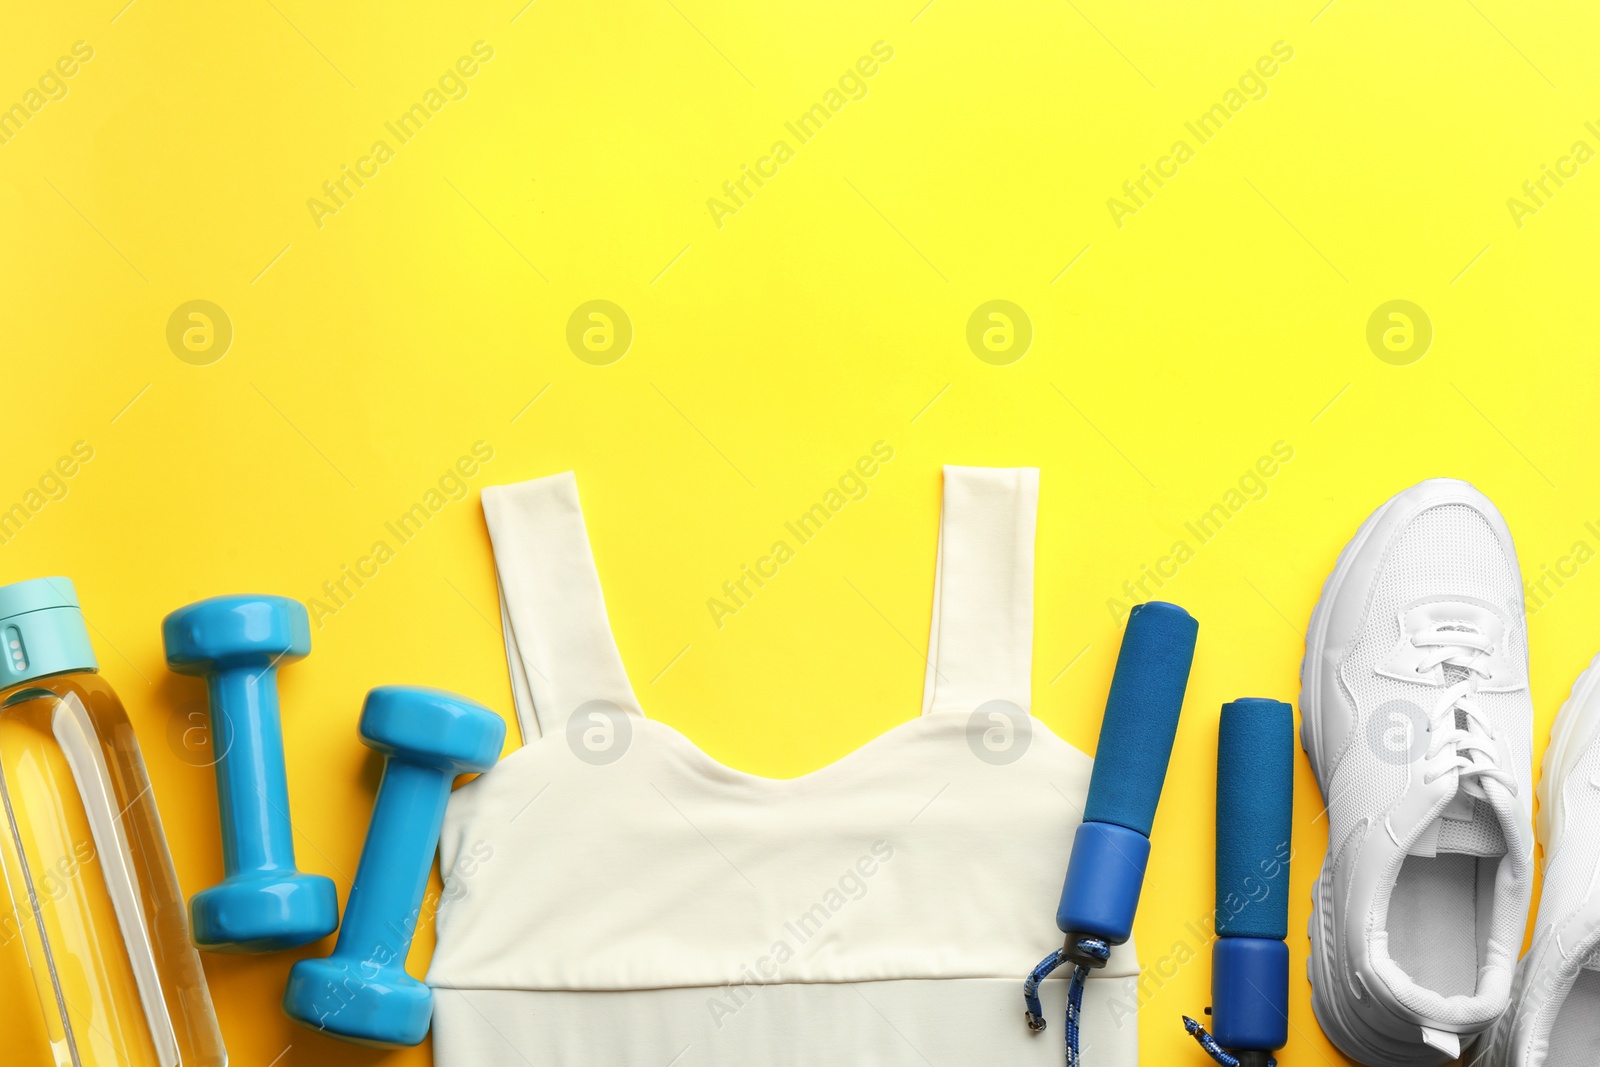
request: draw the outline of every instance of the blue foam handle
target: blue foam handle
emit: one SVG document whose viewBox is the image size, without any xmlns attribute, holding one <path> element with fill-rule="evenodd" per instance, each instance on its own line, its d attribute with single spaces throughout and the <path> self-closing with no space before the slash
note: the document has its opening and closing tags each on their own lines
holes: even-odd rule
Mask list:
<svg viewBox="0 0 1600 1067">
<path fill-rule="evenodd" d="M 1154 600 L 1134 607 L 1128 620 L 1109 693 L 1083 820 L 1117 824 L 1149 837 L 1164 782 L 1194 653 L 1198 624 L 1183 608 Z"/>
<path fill-rule="evenodd" d="M 1288 704 L 1271 699 L 1245 698 L 1223 705 L 1219 729 L 1217 780 L 1216 875 L 1217 934 L 1221 935 L 1285 940 L 1288 930 L 1288 891 L 1293 793 L 1294 741 L 1293 712 Z"/>
</svg>

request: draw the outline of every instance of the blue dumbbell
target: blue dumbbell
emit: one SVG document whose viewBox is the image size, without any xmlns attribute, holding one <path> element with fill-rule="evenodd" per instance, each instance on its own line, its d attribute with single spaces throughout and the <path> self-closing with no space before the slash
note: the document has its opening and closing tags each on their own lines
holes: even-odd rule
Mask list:
<svg viewBox="0 0 1600 1067">
<path fill-rule="evenodd" d="M 369 692 L 359 726 L 363 742 L 388 758 L 335 950 L 329 958 L 300 960 L 291 970 L 283 1002 L 285 1012 L 304 1025 L 349 1042 L 376 1048 L 418 1045 L 430 1028 L 432 990 L 406 973 L 405 965 L 455 776 L 485 771 L 495 764 L 505 739 L 505 722 L 494 712 L 453 694 L 427 688 L 387 686 Z"/>
<path fill-rule="evenodd" d="M 313 942 L 332 932 L 339 923 L 334 882 L 324 876 L 300 873 L 295 866 L 276 682 L 276 667 L 306 657 L 311 645 L 306 609 L 294 600 L 272 596 L 222 596 L 201 601 L 172 612 L 162 623 L 168 666 L 175 672 L 207 679 L 221 823 L 225 878 L 221 883 L 194 895 L 190 902 L 192 936 L 197 947 L 216 952 L 249 953 L 273 951 Z"/>
</svg>

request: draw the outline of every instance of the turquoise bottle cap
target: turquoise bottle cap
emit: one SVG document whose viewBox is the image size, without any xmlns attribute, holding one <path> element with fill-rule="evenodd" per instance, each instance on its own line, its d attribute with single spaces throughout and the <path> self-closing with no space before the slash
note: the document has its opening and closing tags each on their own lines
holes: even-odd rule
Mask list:
<svg viewBox="0 0 1600 1067">
<path fill-rule="evenodd" d="M 44 676 L 70 671 L 95 671 L 98 666 L 73 584 L 69 578 L 47 577 L 0 586 L 0 690 Z"/>
</svg>

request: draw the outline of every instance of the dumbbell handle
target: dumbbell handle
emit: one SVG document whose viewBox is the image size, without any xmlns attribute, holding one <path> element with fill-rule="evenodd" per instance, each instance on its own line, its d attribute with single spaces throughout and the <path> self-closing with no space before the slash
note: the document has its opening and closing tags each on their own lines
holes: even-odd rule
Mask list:
<svg viewBox="0 0 1600 1067">
<path fill-rule="evenodd" d="M 362 852 L 333 955 L 339 957 L 367 959 L 392 953 L 382 964 L 402 967 L 409 951 L 454 778 L 448 772 L 389 757 L 375 800 L 370 827 Z"/>
<path fill-rule="evenodd" d="M 237 667 L 216 671 L 208 676 L 208 691 L 219 802 L 225 872 L 231 877 L 241 871 L 293 869 L 295 863 L 290 820 L 275 668 Z"/>
</svg>

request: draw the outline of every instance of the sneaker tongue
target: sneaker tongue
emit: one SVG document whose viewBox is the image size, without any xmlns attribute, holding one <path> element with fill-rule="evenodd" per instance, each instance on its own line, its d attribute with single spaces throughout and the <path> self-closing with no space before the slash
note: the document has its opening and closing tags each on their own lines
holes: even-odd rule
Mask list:
<svg viewBox="0 0 1600 1067">
<path fill-rule="evenodd" d="M 1481 796 L 1475 796 L 1458 786 L 1457 792 L 1438 818 L 1426 828 L 1407 854 L 1429 858 L 1444 854 L 1453 854 L 1492 858 L 1505 855 L 1508 851 L 1503 830 L 1493 806 Z M 1465 668 L 1446 663 L 1443 668 L 1447 682 L 1463 680 L 1467 674 Z M 1456 709 L 1454 726 L 1460 731 L 1472 729 L 1470 717 L 1464 710 Z"/>
<path fill-rule="evenodd" d="M 1488 802 L 1459 790 L 1439 817 L 1432 822 L 1408 851 L 1408 855 L 1431 858 L 1440 855 L 1452 854 L 1491 858 L 1506 855 L 1507 849 L 1504 834 L 1495 811 Z"/>
</svg>

